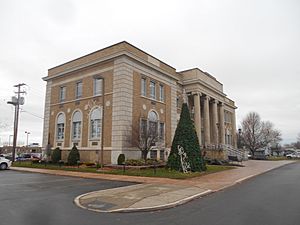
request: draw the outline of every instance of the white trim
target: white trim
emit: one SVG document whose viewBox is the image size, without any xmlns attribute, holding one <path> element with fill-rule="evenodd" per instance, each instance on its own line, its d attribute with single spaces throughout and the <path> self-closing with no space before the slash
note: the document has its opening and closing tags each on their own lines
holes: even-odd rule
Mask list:
<svg viewBox="0 0 300 225">
<path fill-rule="evenodd" d="M 66 116 L 64 112 L 62 111 L 61 111 L 56 114 L 55 123 L 54 139 L 55 146 L 57 147 L 57 143 L 59 142 L 60 143 L 61 141 L 63 146 L 64 144 L 65 136 L 66 120 Z M 58 116 L 61 114 L 63 114 L 64 118 L 64 138 L 62 139 L 57 139 L 57 122 Z M 62 147 L 61 145 L 60 147 Z"/>
<path fill-rule="evenodd" d="M 156 113 L 157 117 L 157 121 L 155 122 L 159 122 L 160 121 L 159 114 L 155 109 L 151 109 L 148 111 L 147 118 L 148 122 L 149 120 L 149 115 L 151 111 L 152 113 L 152 111 Z"/>
<path fill-rule="evenodd" d="M 101 124 L 101 131 L 102 133 L 102 127 L 104 122 L 102 120 L 103 106 L 97 105 L 96 105 L 92 107 L 89 112 L 88 117 L 88 137 L 87 135 L 88 147 L 91 148 L 99 148 L 100 145 L 102 140 L 101 139 L 101 134 L 99 138 L 96 138 L 92 139 L 91 136 L 91 112 L 97 108 L 99 108 L 101 113 L 101 118 L 100 116 Z M 98 142 L 98 145 L 92 146 L 91 142 Z"/>
<path fill-rule="evenodd" d="M 79 108 L 75 108 L 77 109 L 73 110 L 71 117 L 70 124 L 71 122 L 70 127 L 70 144 L 69 146 L 73 147 L 73 142 L 79 141 L 78 142 L 78 147 L 81 147 L 82 143 L 82 137 L 83 121 L 83 113 Z M 77 112 L 78 110 L 81 114 L 81 121 L 80 134 L 80 138 L 78 139 L 73 139 L 73 117 L 75 112 Z"/>
</svg>

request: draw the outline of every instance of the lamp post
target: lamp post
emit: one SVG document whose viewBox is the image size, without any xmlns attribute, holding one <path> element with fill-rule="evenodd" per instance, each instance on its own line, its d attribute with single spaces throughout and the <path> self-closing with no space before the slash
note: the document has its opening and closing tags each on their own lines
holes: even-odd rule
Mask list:
<svg viewBox="0 0 300 225">
<path fill-rule="evenodd" d="M 238 148 L 241 148 L 241 133 L 242 131 L 240 127 L 238 130 Z"/>
<path fill-rule="evenodd" d="M 99 160 L 100 162 L 101 168 L 103 168 L 104 161 L 103 157 L 104 159 L 104 114 L 105 108 L 104 103 L 105 103 L 104 99 L 105 95 L 105 79 L 103 77 L 99 76 L 97 76 L 96 79 L 101 79 L 102 81 L 102 116 L 101 121 L 102 119 L 101 126 L 102 126 L 101 129 L 101 162 L 99 159 L 100 155 L 98 152 L 98 157 L 97 162 L 99 166 Z"/>
<path fill-rule="evenodd" d="M 31 132 L 25 131 L 26 137 L 27 135 L 26 147 L 28 147 L 28 137 L 30 133 Z"/>
</svg>

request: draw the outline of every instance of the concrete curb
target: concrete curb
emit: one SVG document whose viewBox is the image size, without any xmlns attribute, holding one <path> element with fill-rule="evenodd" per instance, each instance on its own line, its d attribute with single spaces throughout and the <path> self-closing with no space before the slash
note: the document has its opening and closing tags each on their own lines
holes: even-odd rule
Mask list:
<svg viewBox="0 0 300 225">
<path fill-rule="evenodd" d="M 74 200 L 74 202 L 78 207 L 91 211 L 106 213 L 115 213 L 120 212 L 124 213 L 129 212 L 138 212 L 153 211 L 171 208 L 184 204 L 192 200 L 209 194 L 214 192 L 211 190 L 207 190 L 196 194 L 182 199 L 174 202 L 161 205 L 157 206 L 150 207 L 130 208 L 121 208 L 113 210 L 102 210 L 92 209 L 84 206 L 80 204 L 80 198 L 93 193 L 100 192 L 98 191 L 86 193 L 76 197 Z"/>
</svg>

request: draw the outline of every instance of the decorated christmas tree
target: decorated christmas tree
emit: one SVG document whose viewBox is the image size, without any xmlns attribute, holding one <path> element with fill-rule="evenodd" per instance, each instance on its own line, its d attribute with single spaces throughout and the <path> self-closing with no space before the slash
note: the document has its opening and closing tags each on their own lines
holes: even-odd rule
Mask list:
<svg viewBox="0 0 300 225">
<path fill-rule="evenodd" d="M 193 122 L 190 117 L 189 109 L 186 103 L 183 103 L 179 122 L 177 126 L 173 140 L 170 154 L 168 159 L 167 166 L 169 169 L 185 172 L 189 171 L 193 172 L 206 170 L 204 159 L 202 157 L 198 139 L 196 131 Z"/>
</svg>

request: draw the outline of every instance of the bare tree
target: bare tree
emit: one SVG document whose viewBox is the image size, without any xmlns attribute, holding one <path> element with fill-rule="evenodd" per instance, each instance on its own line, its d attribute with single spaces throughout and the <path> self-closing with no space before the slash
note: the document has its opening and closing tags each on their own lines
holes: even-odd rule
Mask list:
<svg viewBox="0 0 300 225">
<path fill-rule="evenodd" d="M 132 129 L 132 136 L 133 134 L 132 140 L 133 146 L 137 147 L 141 152 L 141 158 L 145 160 L 146 161 L 147 160 L 147 156 L 150 151 L 154 146 L 159 147 L 161 147 L 162 140 L 159 136 L 157 127 L 159 123 L 147 123 L 147 120 L 142 119 L 141 122 L 140 126 L 137 126 Z"/>
<path fill-rule="evenodd" d="M 300 149 L 300 132 L 299 134 L 298 132 L 297 141 L 298 142 L 292 143 L 293 147 L 297 148 L 295 149 Z"/>
<path fill-rule="evenodd" d="M 261 121 L 261 119 L 258 113 L 254 112 L 250 112 L 244 119 L 242 122 L 242 132 L 241 136 L 242 140 L 244 146 L 251 151 L 252 155 L 254 155 L 254 152 L 261 148 L 265 147 L 272 143 L 275 144 L 275 143 L 279 143 L 281 140 L 281 134 L 279 130 L 274 129 L 274 124 L 269 121 Z"/>
</svg>

